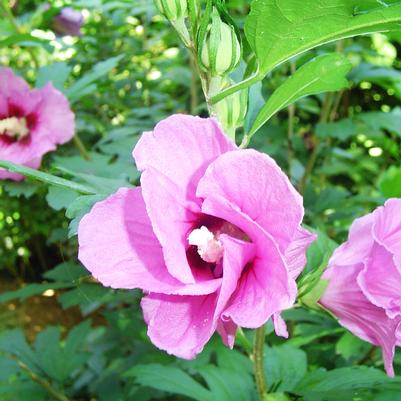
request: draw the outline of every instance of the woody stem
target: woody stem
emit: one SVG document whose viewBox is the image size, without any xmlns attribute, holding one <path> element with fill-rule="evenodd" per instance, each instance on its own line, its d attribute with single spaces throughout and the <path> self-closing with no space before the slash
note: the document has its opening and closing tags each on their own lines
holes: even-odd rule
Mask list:
<svg viewBox="0 0 401 401">
<path fill-rule="evenodd" d="M 265 328 L 266 327 L 262 326 L 255 330 L 255 338 L 254 342 L 253 355 L 254 373 L 257 390 L 259 396 L 259 400 L 262 401 L 264 400 L 267 393 L 267 385 L 265 376 L 264 361 L 264 356 L 265 334 Z"/>
</svg>

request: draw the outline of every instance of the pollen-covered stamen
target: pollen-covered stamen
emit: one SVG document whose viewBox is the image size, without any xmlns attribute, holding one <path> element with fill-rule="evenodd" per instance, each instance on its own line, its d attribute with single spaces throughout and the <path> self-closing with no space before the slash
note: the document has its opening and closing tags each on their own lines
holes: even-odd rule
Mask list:
<svg viewBox="0 0 401 401">
<path fill-rule="evenodd" d="M 6 135 L 11 138 L 18 140 L 25 138 L 29 135 L 29 130 L 26 119 L 24 117 L 18 118 L 20 117 L 10 117 L 8 118 L 0 119 L 0 135 Z"/>
<path fill-rule="evenodd" d="M 215 263 L 219 262 L 223 255 L 224 250 L 222 244 L 219 240 L 215 238 L 214 234 L 210 231 L 204 225 L 199 228 L 194 230 L 189 234 L 188 239 L 189 244 L 192 245 L 197 246 L 200 257 L 206 262 L 211 263 Z"/>
</svg>

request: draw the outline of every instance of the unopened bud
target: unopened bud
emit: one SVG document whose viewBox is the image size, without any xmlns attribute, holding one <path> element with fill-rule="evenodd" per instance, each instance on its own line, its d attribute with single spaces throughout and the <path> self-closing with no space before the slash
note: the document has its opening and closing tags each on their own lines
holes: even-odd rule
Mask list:
<svg viewBox="0 0 401 401">
<path fill-rule="evenodd" d="M 202 66 L 206 71 L 210 71 L 212 76 L 220 75 L 221 76 L 226 74 L 233 70 L 239 62 L 241 49 L 237 36 L 233 27 L 225 23 L 221 20 L 220 16 L 216 10 L 214 10 L 211 24 L 203 42 L 200 46 L 201 62 Z"/>
<path fill-rule="evenodd" d="M 225 131 L 228 133 L 232 132 L 236 128 L 242 126 L 245 119 L 247 113 L 248 103 L 248 91 L 249 90 L 245 89 L 240 91 L 226 97 L 214 105 L 214 110 L 217 116 Z"/>
<path fill-rule="evenodd" d="M 61 12 L 54 18 L 53 24 L 53 28 L 56 34 L 62 36 L 66 35 L 75 36 L 80 36 L 81 34 L 80 29 L 84 22 L 84 18 L 81 12 L 75 10 L 69 7 L 61 8 Z"/>
<path fill-rule="evenodd" d="M 175 21 L 183 17 L 187 17 L 187 0 L 155 0 L 155 4 L 158 9 L 167 19 L 171 21 Z"/>
</svg>

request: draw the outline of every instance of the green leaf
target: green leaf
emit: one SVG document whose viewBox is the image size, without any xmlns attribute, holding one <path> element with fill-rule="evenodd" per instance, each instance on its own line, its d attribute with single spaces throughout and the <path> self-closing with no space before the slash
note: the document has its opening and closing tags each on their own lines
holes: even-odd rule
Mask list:
<svg viewBox="0 0 401 401">
<path fill-rule="evenodd" d="M 266 346 L 264 360 L 265 358 L 265 371 L 267 383 L 269 383 L 270 391 L 273 392 L 291 392 L 304 376 L 307 370 L 307 360 L 305 352 L 300 349 L 285 344 L 285 345 L 270 348 Z"/>
<path fill-rule="evenodd" d="M 86 74 L 80 79 L 74 83 L 71 87 L 66 90 L 66 94 L 71 103 L 75 102 L 84 96 L 94 92 L 97 88 L 96 81 L 108 73 L 117 66 L 123 55 L 120 55 L 101 62 L 97 63 L 90 72 Z"/>
<path fill-rule="evenodd" d="M 20 46 L 29 47 L 42 47 L 48 51 L 48 52 L 52 52 L 53 48 L 49 43 L 49 41 L 35 37 L 30 34 L 15 34 L 7 37 L 7 38 L 0 41 L 0 48 L 5 47 L 9 47 L 16 44 Z"/>
<path fill-rule="evenodd" d="M 55 210 L 61 210 L 67 208 L 79 195 L 77 192 L 67 188 L 58 187 L 54 186 L 50 186 L 47 193 L 46 197 L 47 203 L 48 201 L 49 206 Z"/>
<path fill-rule="evenodd" d="M 38 295 L 49 289 L 60 289 L 72 287 L 74 285 L 71 283 L 44 283 L 40 284 L 34 283 L 33 284 L 29 284 L 17 290 L 13 291 L 5 292 L 0 295 L 0 303 L 5 303 L 17 299 L 22 301 L 35 295 Z"/>
<path fill-rule="evenodd" d="M 342 335 L 340 339 L 337 343 L 335 349 L 337 354 L 341 355 L 344 359 L 349 360 L 356 360 L 361 359 L 361 355 L 366 355 L 366 354 L 372 346 L 371 344 L 360 339 L 354 335 L 349 332 L 347 332 Z"/>
<path fill-rule="evenodd" d="M 359 395 L 360 399 L 364 399 L 363 394 L 364 391 L 369 393 L 374 390 L 390 387 L 399 388 L 401 381 L 400 379 L 391 379 L 385 375 L 382 371 L 372 368 L 359 366 L 349 367 L 336 369 L 329 371 L 319 370 L 308 373 L 294 390 L 295 393 L 304 397 L 306 401 L 321 401 L 326 400 L 335 401 L 352 400 L 354 396 Z"/>
<path fill-rule="evenodd" d="M 397 197 L 401 197 L 401 166 L 392 166 L 382 174 L 379 179 L 379 187 L 382 194 L 387 198 Z"/>
<path fill-rule="evenodd" d="M 149 364 L 147 365 L 138 365 L 129 370 L 128 374 L 135 377 L 137 382 L 144 386 L 146 386 L 170 393 L 183 395 L 198 401 L 216 401 L 212 393 L 197 382 L 186 373 L 180 369 L 173 366 L 165 366 L 158 364 Z"/>
<path fill-rule="evenodd" d="M 247 401 L 252 398 L 251 395 L 254 391 L 253 375 L 246 374 L 246 371 L 239 372 L 238 370 L 223 368 L 219 366 L 214 366 L 210 364 L 199 369 L 199 372 L 205 380 L 209 388 L 214 400 L 225 401 Z"/>
<path fill-rule="evenodd" d="M 400 30 L 401 16 L 401 1 L 387 1 L 388 5 L 381 1 L 365 2 L 358 0 L 305 0 L 301 3 L 297 0 L 253 0 L 251 11 L 245 22 L 245 32 L 249 43 L 255 52 L 260 64 L 262 77 L 277 66 L 295 56 L 322 44 L 345 38 L 374 32 Z M 361 9 L 361 3 L 365 8 Z"/>
<path fill-rule="evenodd" d="M 350 70 L 352 66 L 348 60 L 343 56 L 339 54 L 326 54 L 315 58 L 301 67 L 276 90 L 259 112 L 248 135 L 251 136 L 278 111 L 284 108 L 302 97 L 323 92 L 334 91 L 344 88 L 349 84 L 345 76 Z"/>
<path fill-rule="evenodd" d="M 56 266 L 54 269 L 45 272 L 43 276 L 44 278 L 52 280 L 59 282 L 64 282 L 71 283 L 76 281 L 83 277 L 88 275 L 87 270 L 81 266 L 72 262 L 66 262 Z"/>
<path fill-rule="evenodd" d="M 69 75 L 71 71 L 71 67 L 69 67 L 66 63 L 62 62 L 59 62 L 41 67 L 38 72 L 36 82 L 36 87 L 40 88 L 49 82 L 52 82 L 53 86 L 59 90 L 64 92 L 64 84 Z"/>
<path fill-rule="evenodd" d="M 49 184 L 64 188 L 71 189 L 83 194 L 92 194 L 96 193 L 91 187 L 80 184 L 40 171 L 12 163 L 8 161 L 0 160 L 0 167 L 4 168 L 8 170 L 25 176 L 26 177 Z"/>
<path fill-rule="evenodd" d="M 2 185 L 5 190 L 9 195 L 14 197 L 18 197 L 18 198 L 22 196 L 28 199 L 35 193 L 38 188 L 38 184 L 26 182 L 21 182 L 5 181 Z"/>
</svg>

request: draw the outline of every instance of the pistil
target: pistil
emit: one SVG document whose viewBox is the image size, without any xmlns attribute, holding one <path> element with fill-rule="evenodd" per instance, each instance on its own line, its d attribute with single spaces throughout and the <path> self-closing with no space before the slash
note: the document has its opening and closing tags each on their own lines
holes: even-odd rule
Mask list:
<svg viewBox="0 0 401 401">
<path fill-rule="evenodd" d="M 9 118 L 0 119 L 0 135 L 5 135 L 9 137 L 17 140 L 21 140 L 29 135 L 29 130 L 26 119 L 24 117 L 18 118 L 20 117 L 7 117 Z"/>
</svg>

